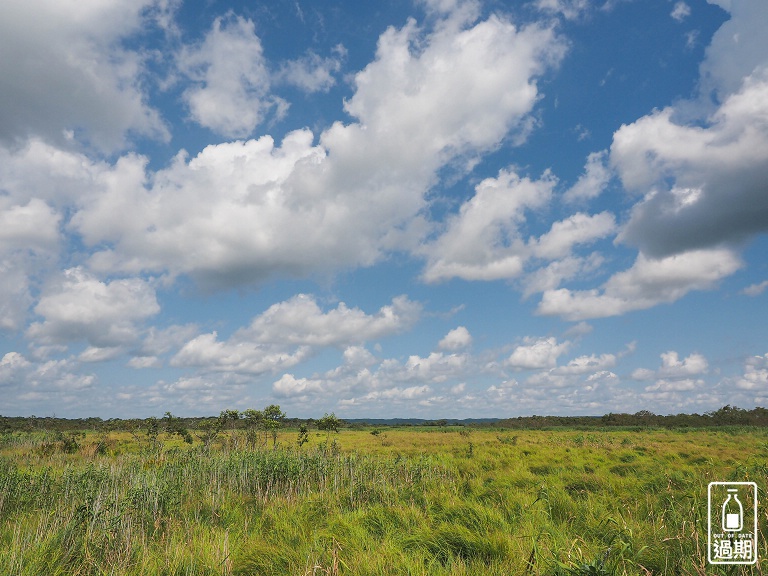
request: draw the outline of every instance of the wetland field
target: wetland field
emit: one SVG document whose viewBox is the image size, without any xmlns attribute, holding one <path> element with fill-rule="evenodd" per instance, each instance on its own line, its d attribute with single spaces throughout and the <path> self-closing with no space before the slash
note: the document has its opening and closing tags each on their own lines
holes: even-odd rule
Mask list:
<svg viewBox="0 0 768 576">
<path fill-rule="evenodd" d="M 359 427 L 319 430 L 311 425 L 248 436 L 245 430 L 221 428 L 194 435 L 176 430 L 12 431 L 0 436 L 0 575 L 220 575 L 546 575 L 761 574 L 768 571 L 765 507 L 758 507 L 758 564 L 751 566 L 711 566 L 707 564 L 707 485 L 713 481 L 755 481 L 763 502 L 768 470 L 768 429 L 739 427 L 665 429 L 656 427 L 522 430 L 499 427 L 435 426 Z"/>
</svg>

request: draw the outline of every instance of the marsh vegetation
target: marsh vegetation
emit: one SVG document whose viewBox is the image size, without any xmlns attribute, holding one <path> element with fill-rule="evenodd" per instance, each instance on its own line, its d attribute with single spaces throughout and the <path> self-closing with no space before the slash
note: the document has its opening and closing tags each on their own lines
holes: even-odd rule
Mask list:
<svg viewBox="0 0 768 576">
<path fill-rule="evenodd" d="M 533 430 L 447 426 L 358 429 L 338 428 L 339 421 L 301 428 L 227 426 L 227 420 L 184 433 L 170 428 L 55 433 L 44 431 L 6 432 L 0 441 L 0 574 L 27 575 L 359 575 L 442 575 L 761 574 L 766 567 L 764 557 L 757 566 L 718 571 L 706 565 L 707 484 L 714 480 L 754 480 L 763 492 L 768 471 L 768 432 L 760 428 Z M 766 513 L 759 510 L 759 551 L 765 557 Z"/>
</svg>

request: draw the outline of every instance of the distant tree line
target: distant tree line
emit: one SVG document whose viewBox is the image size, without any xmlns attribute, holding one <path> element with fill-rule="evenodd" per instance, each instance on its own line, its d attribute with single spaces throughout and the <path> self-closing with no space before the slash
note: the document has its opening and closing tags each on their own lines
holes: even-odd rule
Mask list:
<svg viewBox="0 0 768 576">
<path fill-rule="evenodd" d="M 633 414 L 625 413 L 610 413 L 599 417 L 539 416 L 522 417 L 498 420 L 494 425 L 499 427 L 527 429 L 537 429 L 553 427 L 654 427 L 677 428 L 692 428 L 726 426 L 748 426 L 763 427 L 768 426 L 768 409 L 760 407 L 749 410 L 727 405 L 719 409 L 701 414 L 694 413 L 690 414 L 681 413 L 674 415 L 658 415 L 646 410 L 639 411 Z"/>
<path fill-rule="evenodd" d="M 326 445 L 329 441 L 331 432 L 337 432 L 345 423 L 333 414 L 326 414 L 317 420 L 288 419 L 279 406 L 272 404 L 262 410 L 248 409 L 242 411 L 228 409 L 213 417 L 178 417 L 167 411 L 162 418 L 152 417 L 141 419 L 124 419 L 114 418 L 105 420 L 97 417 L 73 419 L 50 417 L 0 417 L 0 434 L 7 435 L 16 432 L 40 432 L 51 437 L 51 444 L 59 444 L 68 451 L 78 448 L 77 441 L 78 435 L 90 430 L 104 434 L 111 432 L 129 432 L 137 443 L 150 448 L 159 446 L 161 434 L 166 439 L 177 437 L 190 445 L 197 439 L 206 448 L 217 442 L 236 448 L 246 446 L 250 448 L 262 448 L 270 444 L 276 448 L 279 431 L 286 426 L 299 429 L 298 447 L 308 442 L 309 426 L 313 425 L 319 431 L 326 432 Z"/>
<path fill-rule="evenodd" d="M 287 418 L 278 405 L 270 405 L 262 410 L 248 409 L 243 411 L 224 410 L 218 416 L 202 417 L 187 417 L 175 416 L 168 412 L 161 418 L 129 419 L 110 418 L 105 420 L 97 417 L 70 419 L 47 416 L 10 417 L 0 416 L 0 433 L 46 431 L 68 432 L 89 430 L 98 431 L 126 431 L 152 439 L 161 433 L 177 436 L 190 444 L 196 438 L 206 445 L 214 441 L 225 431 L 253 446 L 276 442 L 278 430 L 285 427 L 303 430 L 305 439 L 309 426 L 329 433 L 345 427 L 366 428 L 366 424 L 358 422 L 350 424 L 332 414 L 316 419 Z M 719 426 L 768 426 L 768 408 L 759 407 L 749 410 L 727 405 L 717 410 L 699 414 L 658 415 L 646 410 L 633 413 L 611 413 L 600 416 L 525 416 L 479 422 L 471 421 L 469 425 L 476 427 L 496 427 L 522 429 L 538 429 L 554 427 L 646 427 L 691 428 Z M 421 425 L 429 426 L 466 425 L 456 419 L 422 420 Z M 375 426 L 387 426 L 380 422 Z M 234 435 L 237 430 L 243 433 Z"/>
</svg>

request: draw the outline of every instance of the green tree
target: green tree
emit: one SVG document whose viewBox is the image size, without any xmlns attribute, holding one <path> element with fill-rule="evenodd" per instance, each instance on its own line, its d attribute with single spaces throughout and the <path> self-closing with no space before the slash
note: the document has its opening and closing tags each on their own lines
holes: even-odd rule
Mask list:
<svg viewBox="0 0 768 576">
<path fill-rule="evenodd" d="M 308 428 L 303 422 L 300 426 L 297 442 L 299 449 L 305 444 L 309 441 L 308 432 Z"/>
<path fill-rule="evenodd" d="M 272 435 L 273 443 L 273 450 L 276 446 L 278 433 L 286 416 L 284 412 L 282 412 L 279 405 L 269 405 L 263 411 L 263 425 L 266 431 Z"/>
<path fill-rule="evenodd" d="M 245 425 L 246 433 L 246 442 L 249 447 L 254 448 L 258 444 L 259 430 L 263 428 L 264 417 L 261 411 L 253 409 L 246 409 L 242 414 Z"/>
<path fill-rule="evenodd" d="M 326 440 L 326 448 L 330 440 L 330 436 L 331 432 L 338 433 L 341 422 L 335 415 L 335 413 L 330 414 L 325 413 L 324 416 L 317 421 L 317 426 L 319 430 L 326 431 L 327 435 Z"/>
<path fill-rule="evenodd" d="M 180 418 L 173 416 L 169 411 L 164 414 L 163 420 L 165 428 L 165 432 L 172 436 L 177 435 L 183 439 L 187 443 L 191 444 L 193 440 L 191 435 L 183 424 Z"/>
<path fill-rule="evenodd" d="M 221 411 L 219 418 L 221 422 L 221 428 L 222 430 L 229 425 L 230 431 L 230 446 L 236 448 L 238 443 L 236 433 L 237 422 L 240 420 L 241 414 L 238 410 L 228 410 Z"/>
<path fill-rule="evenodd" d="M 195 434 L 203 444 L 206 450 L 208 450 L 213 442 L 219 435 L 222 429 L 222 420 L 219 418 L 208 418 L 199 422 Z"/>
</svg>

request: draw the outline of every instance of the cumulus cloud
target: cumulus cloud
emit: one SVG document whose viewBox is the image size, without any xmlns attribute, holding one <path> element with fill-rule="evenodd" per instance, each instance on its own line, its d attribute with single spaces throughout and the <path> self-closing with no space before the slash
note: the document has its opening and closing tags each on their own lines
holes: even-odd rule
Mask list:
<svg viewBox="0 0 768 576">
<path fill-rule="evenodd" d="M 579 375 L 591 373 L 593 374 L 601 372 L 616 365 L 617 356 L 613 354 L 604 354 L 598 355 L 593 354 L 580 356 L 569 361 L 567 365 L 557 367 L 552 370 L 553 374 L 572 375 Z"/>
<path fill-rule="evenodd" d="M 735 243 L 768 230 L 768 195 L 765 190 L 768 179 L 768 72 L 762 71 L 745 79 L 739 91 L 729 96 L 703 127 L 680 124 L 674 120 L 674 110 L 669 108 L 656 112 L 618 130 L 611 148 L 611 159 L 626 189 L 642 192 L 645 198 L 632 209 L 630 220 L 619 235 L 620 241 L 637 246 L 648 256 L 659 257 L 688 250 L 710 248 L 726 242 Z M 664 181 L 672 181 L 672 186 L 665 186 Z"/>
<path fill-rule="evenodd" d="M 539 237 L 530 237 L 527 242 L 523 236 L 524 225 L 529 212 L 544 207 L 551 199 L 557 181 L 548 171 L 538 180 L 523 178 L 508 170 L 501 170 L 497 178 L 488 178 L 475 187 L 475 195 L 463 204 L 458 213 L 449 218 L 442 233 L 420 251 L 427 257 L 426 268 L 422 276 L 425 281 L 434 282 L 455 277 L 471 280 L 492 280 L 517 277 L 523 274 L 526 264 L 533 258 L 558 261 L 547 267 L 528 274 L 523 282 L 526 287 L 526 294 L 556 286 L 562 281 L 599 264 L 600 257 L 596 254 L 587 258 L 572 256 L 575 246 L 592 243 L 613 233 L 616 229 L 615 217 L 609 211 L 591 215 L 578 212 L 561 221 L 554 222 L 548 232 Z"/>
<path fill-rule="evenodd" d="M 568 256 L 550 263 L 526 274 L 522 281 L 524 298 L 533 294 L 557 289 L 563 282 L 587 275 L 598 270 L 604 262 L 604 258 L 599 254 L 594 252 L 585 257 L 577 256 Z"/>
<path fill-rule="evenodd" d="M 30 291 L 30 280 L 22 264 L 16 259 L 1 259 L 0 264 L 0 330 L 15 331 L 22 327 L 27 316 L 27 311 L 34 301 Z"/>
<path fill-rule="evenodd" d="M 658 376 L 666 378 L 675 377 L 683 377 L 702 374 L 707 372 L 708 368 L 708 363 L 706 359 L 703 355 L 696 353 L 691 354 L 683 360 L 679 360 L 677 351 L 670 351 L 661 354 L 662 361 L 662 365 L 657 374 Z"/>
<path fill-rule="evenodd" d="M 759 68 L 768 65 L 768 39 L 763 32 L 763 23 L 768 20 L 768 5 L 761 0 L 738 0 L 723 2 L 711 0 L 729 13 L 729 18 L 715 33 L 706 51 L 706 56 L 700 67 L 701 78 L 700 87 L 703 98 L 709 100 L 711 96 L 722 103 L 729 95 L 738 91 L 745 78 L 751 75 Z"/>
<path fill-rule="evenodd" d="M 762 282 L 750 285 L 742 290 L 742 293 L 749 296 L 758 296 L 763 293 L 768 286 L 768 280 Z"/>
<path fill-rule="evenodd" d="M 375 315 L 368 315 L 358 308 L 349 308 L 342 302 L 334 309 L 324 313 L 312 297 L 301 294 L 287 301 L 275 304 L 262 314 L 254 319 L 249 328 L 238 333 L 242 336 L 250 336 L 259 342 L 270 342 L 324 346 L 363 342 L 377 339 L 404 331 L 413 325 L 420 315 L 421 305 L 403 296 L 396 297 L 391 304 L 383 307 Z"/>
<path fill-rule="evenodd" d="M 0 387 L 3 391 L 3 410 L 12 413 L 31 414 L 42 405 L 54 406 L 57 415 L 72 410 L 78 411 L 82 409 L 83 394 L 92 397 L 98 381 L 94 374 L 83 373 L 79 362 L 71 359 L 36 361 L 17 352 L 8 352 L 0 360 Z"/>
<path fill-rule="evenodd" d="M 158 313 L 160 309 L 153 287 L 147 282 L 138 278 L 119 279 L 103 282 L 80 267 L 63 271 L 60 278 L 46 289 L 34 309 L 36 314 L 43 317 L 43 321 L 32 323 L 27 332 L 28 336 L 48 344 L 64 344 L 84 340 L 97 348 L 110 348 L 135 342 L 139 336 L 141 322 Z"/>
<path fill-rule="evenodd" d="M 578 290 L 563 288 L 545 291 L 536 312 L 545 315 L 558 315 L 569 320 L 580 320 L 620 315 L 630 311 L 646 309 L 662 303 L 674 302 L 693 290 L 711 289 L 719 280 L 732 274 L 741 267 L 741 259 L 728 249 L 712 249 L 687 252 L 659 259 L 652 259 L 640 254 L 630 269 L 614 274 L 600 289 Z"/>
<path fill-rule="evenodd" d="M 465 379 L 475 377 L 486 371 L 480 358 L 466 353 L 453 353 L 433 352 L 425 356 L 411 355 L 404 361 L 392 358 L 378 360 L 362 347 L 351 347 L 344 351 L 344 361 L 340 366 L 309 378 L 297 377 L 292 374 L 285 374 L 273 384 L 273 391 L 277 396 L 295 401 L 304 401 L 311 396 L 327 401 L 331 396 L 340 397 L 339 406 L 348 408 L 363 405 L 369 406 L 384 402 L 398 402 L 408 400 L 417 400 L 425 405 L 445 402 L 447 398 L 464 397 L 466 388 Z"/>
<path fill-rule="evenodd" d="M 472 338 L 468 330 L 464 326 L 460 326 L 450 331 L 443 339 L 441 339 L 438 345 L 439 348 L 445 350 L 453 351 L 468 347 L 472 343 Z"/>
<path fill-rule="evenodd" d="M 0 197 L 0 254 L 20 249 L 27 251 L 46 252 L 56 247 L 59 239 L 59 223 L 61 219 L 60 215 L 45 202 L 38 198 L 32 198 L 25 204 L 10 205 L 6 198 Z"/>
<path fill-rule="evenodd" d="M 593 215 L 589 215 L 579 212 L 562 221 L 554 222 L 549 232 L 536 239 L 531 239 L 530 244 L 534 255 L 540 258 L 552 260 L 569 255 L 575 245 L 589 243 L 607 236 L 616 230 L 615 217 L 609 212 L 603 212 Z"/>
<path fill-rule="evenodd" d="M 758 392 L 764 394 L 768 389 L 768 354 L 761 356 L 755 356 L 747 359 L 745 363 L 744 373 L 742 377 L 737 380 L 736 387 L 740 389 Z"/>
<path fill-rule="evenodd" d="M 566 20 L 575 20 L 585 15 L 591 7 L 590 0 L 536 0 L 534 4 L 537 9 L 549 14 L 555 14 L 563 16 Z"/>
<path fill-rule="evenodd" d="M 127 135 L 132 132 L 153 137 L 168 138 L 168 132 L 158 112 L 147 104 L 142 87 L 143 61 L 140 55 L 125 48 L 124 41 L 148 27 L 159 12 L 151 9 L 161 3 L 154 0 L 64 3 L 53 0 L 45 0 L 32 4 L 16 0 L 10 0 L 0 5 L 0 53 L 7 55 L 0 62 L 0 141 L 15 142 L 34 135 L 66 145 L 67 134 L 78 133 L 81 138 L 106 151 L 113 151 L 125 145 Z"/>
<path fill-rule="evenodd" d="M 428 283 L 455 277 L 471 280 L 491 280 L 518 276 L 522 271 L 528 252 L 518 227 L 524 222 L 526 210 L 541 207 L 550 200 L 556 180 L 548 173 L 538 180 L 523 178 L 508 170 L 501 170 L 497 178 L 488 178 L 475 187 L 475 195 L 461 206 L 459 213 L 449 219 L 444 232 L 432 243 L 424 249 L 428 259 L 423 277 Z"/>
<path fill-rule="evenodd" d="M 281 105 L 280 101 L 270 95 L 270 76 L 260 40 L 256 34 L 254 22 L 237 16 L 216 19 L 211 30 L 199 46 L 185 47 L 178 56 L 179 69 L 197 84 L 185 90 L 184 97 L 193 119 L 200 124 L 224 136 L 235 137 L 247 137 L 273 108 Z"/>
<path fill-rule="evenodd" d="M 645 387 L 646 392 L 687 392 L 702 388 L 705 384 L 703 380 L 697 379 L 684 378 L 682 379 L 672 380 L 662 379 L 658 380 L 653 384 Z"/>
<path fill-rule="evenodd" d="M 517 346 L 505 363 L 507 365 L 515 369 L 522 370 L 541 369 L 554 367 L 559 357 L 567 351 L 571 344 L 568 340 L 558 343 L 556 338 L 552 337 L 542 338 L 537 338 L 525 337 L 524 344 Z"/>
<path fill-rule="evenodd" d="M 30 362 L 21 354 L 17 352 L 8 352 L 0 360 L 0 386 L 8 385 L 17 382 L 21 373 L 30 366 Z"/>
<path fill-rule="evenodd" d="M 336 82 L 334 75 L 341 70 L 342 58 L 346 51 L 342 46 L 337 46 L 336 50 L 337 56 L 323 58 L 314 52 L 310 52 L 298 59 L 284 62 L 273 75 L 273 81 L 277 83 L 283 83 L 297 87 L 307 93 L 320 92 L 327 92 Z"/>
<path fill-rule="evenodd" d="M 324 390 L 323 381 L 304 378 L 296 378 L 290 374 L 284 374 L 280 379 L 273 384 L 272 389 L 275 396 L 289 398 L 307 396 L 305 395 L 320 392 Z"/>
<path fill-rule="evenodd" d="M 573 186 L 566 191 L 563 196 L 563 200 L 568 203 L 574 203 L 593 199 L 601 194 L 611 179 L 611 173 L 606 164 L 608 154 L 606 150 L 598 152 L 592 153 L 588 156 L 584 172 Z"/>
<path fill-rule="evenodd" d="M 691 9 L 689 5 L 685 2 L 681 0 L 675 3 L 674 7 L 670 15 L 674 19 L 679 22 L 681 22 L 691 14 Z"/>
<path fill-rule="evenodd" d="M 632 378 L 641 381 L 654 380 L 654 383 L 645 386 L 645 392 L 650 394 L 643 397 L 650 398 L 657 398 L 656 394 L 686 392 L 701 389 L 705 384 L 704 380 L 696 377 L 707 373 L 709 368 L 708 362 L 704 356 L 695 352 L 680 361 L 677 351 L 668 351 L 661 354 L 662 365 L 656 370 L 640 368 L 633 371 Z"/>
<path fill-rule="evenodd" d="M 392 304 L 381 308 L 376 314 L 369 315 L 356 308 L 350 309 L 343 303 L 325 313 L 310 295 L 299 295 L 289 300 L 275 304 L 254 319 L 248 327 L 237 330 L 227 341 L 220 341 L 216 332 L 200 335 L 187 342 L 171 360 L 173 366 L 198 367 L 214 371 L 226 371 L 256 374 L 285 370 L 308 358 L 318 347 L 347 346 L 377 339 L 407 330 L 417 319 L 421 309 L 420 305 L 403 297 L 395 298 Z M 360 360 L 361 351 L 346 349 L 350 360 L 356 357 Z"/>
<path fill-rule="evenodd" d="M 356 121 L 347 125 L 338 122 L 319 136 L 319 144 L 307 129 L 288 134 L 278 148 L 271 137 L 209 146 L 190 161 L 181 153 L 170 167 L 153 174 L 150 185 L 133 180 L 102 195 L 78 211 L 72 222 L 90 246 L 109 246 L 95 255 L 90 265 L 101 271 L 167 271 L 192 275 L 201 285 L 214 288 L 260 282 L 274 275 L 300 276 L 352 266 L 370 265 L 391 249 L 413 249 L 427 232 L 424 219 L 425 197 L 441 168 L 496 147 L 504 138 L 524 138 L 531 126 L 531 111 L 539 96 L 535 79 L 558 62 L 565 47 L 552 29 L 535 26 L 520 28 L 497 16 L 475 23 L 449 18 L 452 25 L 438 23 L 427 33 L 411 21 L 401 29 L 389 28 L 380 38 L 375 60 L 354 77 L 355 93 L 344 105 Z M 255 51 L 248 22 L 238 19 L 226 25 L 219 21 L 216 34 L 235 33 L 248 36 L 250 49 Z M 203 59 L 205 74 L 213 68 Z M 247 117 L 247 112 L 237 111 L 237 118 Z"/>
</svg>

